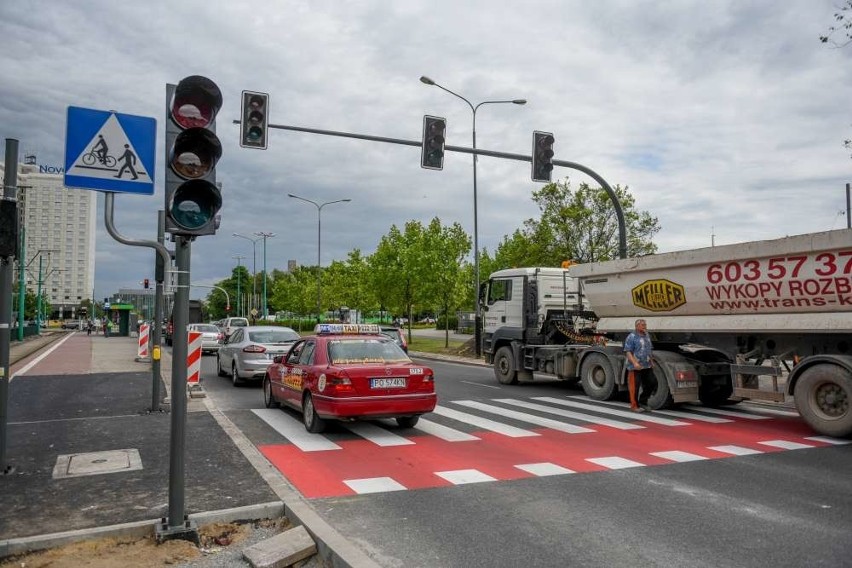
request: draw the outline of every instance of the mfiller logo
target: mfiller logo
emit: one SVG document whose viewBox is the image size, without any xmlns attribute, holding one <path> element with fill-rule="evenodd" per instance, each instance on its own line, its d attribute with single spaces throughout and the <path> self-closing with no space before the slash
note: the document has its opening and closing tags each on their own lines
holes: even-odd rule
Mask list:
<svg viewBox="0 0 852 568">
<path fill-rule="evenodd" d="M 683 286 L 665 279 L 657 279 L 646 281 L 632 289 L 633 305 L 655 312 L 670 311 L 675 309 L 686 303 L 685 291 Z"/>
</svg>

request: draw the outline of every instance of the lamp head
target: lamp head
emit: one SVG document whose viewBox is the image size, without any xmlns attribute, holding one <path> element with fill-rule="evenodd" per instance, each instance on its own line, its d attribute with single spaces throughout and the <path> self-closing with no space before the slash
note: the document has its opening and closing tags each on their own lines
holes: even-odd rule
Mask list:
<svg viewBox="0 0 852 568">
<path fill-rule="evenodd" d="M 512 100 L 512 103 L 519 105 L 524 105 L 528 102 L 527 101 L 526 99 L 514 99 L 516 100 Z"/>
<path fill-rule="evenodd" d="M 421 82 L 428 85 L 435 85 L 435 83 L 433 80 L 426 76 L 421 76 L 420 79 Z"/>
</svg>

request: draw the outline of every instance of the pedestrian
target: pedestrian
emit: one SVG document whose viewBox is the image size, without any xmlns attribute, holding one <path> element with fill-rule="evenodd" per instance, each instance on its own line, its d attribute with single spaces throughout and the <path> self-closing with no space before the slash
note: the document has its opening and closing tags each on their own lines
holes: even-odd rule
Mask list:
<svg viewBox="0 0 852 568">
<path fill-rule="evenodd" d="M 635 329 L 628 336 L 624 343 L 623 349 L 627 359 L 628 379 L 628 384 L 630 400 L 630 409 L 635 412 L 650 411 L 648 400 L 655 387 L 655 380 L 653 374 L 652 352 L 653 348 L 652 342 L 647 332 L 647 325 L 645 319 L 637 319 L 634 325 Z"/>
<path fill-rule="evenodd" d="M 91 336 L 92 331 L 93 327 L 93 323 L 90 319 L 87 323 L 87 335 L 90 336 Z"/>
<path fill-rule="evenodd" d="M 108 319 L 107 320 L 105 326 L 105 337 L 109 337 L 112 331 L 113 323 L 112 325 L 112 320 Z"/>
</svg>

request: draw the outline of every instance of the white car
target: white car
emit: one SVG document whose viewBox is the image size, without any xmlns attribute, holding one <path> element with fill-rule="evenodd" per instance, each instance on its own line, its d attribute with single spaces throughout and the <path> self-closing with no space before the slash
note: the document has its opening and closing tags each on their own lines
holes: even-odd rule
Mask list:
<svg viewBox="0 0 852 568">
<path fill-rule="evenodd" d="M 197 324 L 190 324 L 186 327 L 188 331 L 196 331 L 202 333 L 202 355 L 205 353 L 213 353 L 218 352 L 221 346 L 221 342 L 224 336 L 220 329 L 216 325 L 199 323 Z"/>
<path fill-rule="evenodd" d="M 249 324 L 247 318 L 241 317 L 229 317 L 224 320 L 222 328 L 223 333 L 225 338 L 228 338 L 237 328 L 242 327 L 247 327 Z"/>
<path fill-rule="evenodd" d="M 269 326 L 248 326 L 236 328 L 232 335 L 226 337 L 218 352 L 217 359 L 217 371 L 220 376 L 230 376 L 235 386 L 242 384 L 243 380 L 262 379 L 275 356 L 286 354 L 295 341 L 301 338 L 299 334 L 289 327 Z"/>
</svg>

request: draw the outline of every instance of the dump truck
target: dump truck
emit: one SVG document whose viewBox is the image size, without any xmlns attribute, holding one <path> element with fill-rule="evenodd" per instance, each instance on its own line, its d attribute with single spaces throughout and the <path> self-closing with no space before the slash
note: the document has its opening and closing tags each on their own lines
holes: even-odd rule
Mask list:
<svg viewBox="0 0 852 568">
<path fill-rule="evenodd" d="M 783 402 L 792 398 L 800 415 L 817 433 L 836 437 L 852 437 L 852 229 L 838 230 L 554 268 L 516 268 L 497 271 L 481 286 L 480 299 L 483 321 L 482 349 L 500 384 L 534 380 L 536 373 L 572 382 L 579 382 L 588 397 L 607 401 L 628 387 L 622 343 L 638 319 L 645 319 L 654 344 L 654 375 L 657 385 L 647 404 L 657 409 L 685 402 L 699 402 L 712 407 L 748 399 Z"/>
</svg>

